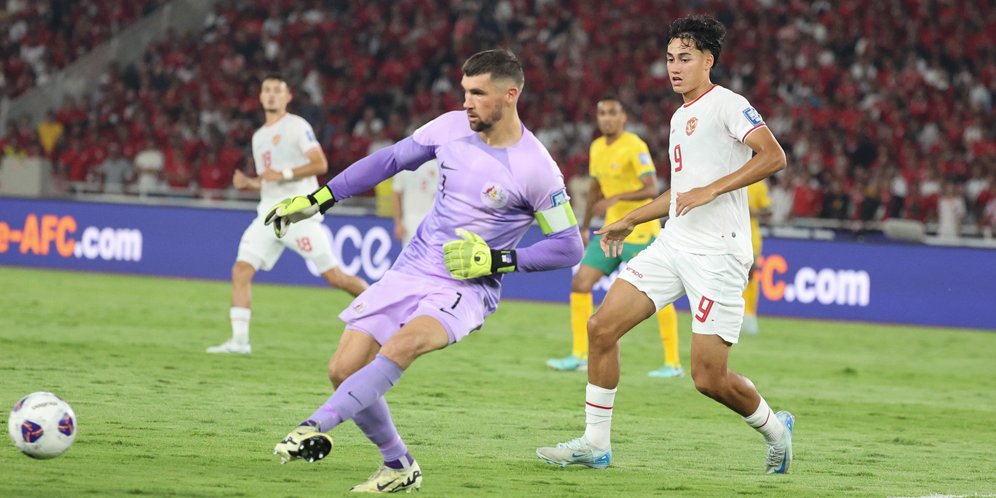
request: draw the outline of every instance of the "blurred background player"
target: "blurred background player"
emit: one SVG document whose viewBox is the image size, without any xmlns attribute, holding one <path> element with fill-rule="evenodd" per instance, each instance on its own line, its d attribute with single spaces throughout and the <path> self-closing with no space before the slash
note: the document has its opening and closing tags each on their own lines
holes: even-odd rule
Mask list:
<svg viewBox="0 0 996 498">
<path fill-rule="evenodd" d="M 380 450 L 384 462 L 368 480 L 351 488 L 356 492 L 388 492 L 419 489 L 424 475 L 396 429 L 384 396 L 418 357 L 454 344 L 482 327 L 486 318 L 496 310 L 501 294 L 501 274 L 516 271 L 539 271 L 570 267 L 581 261 L 583 246 L 560 169 L 541 142 L 521 122 L 516 108 L 525 80 L 518 58 L 506 50 L 489 50 L 472 55 L 463 66 L 464 111 L 447 112 L 416 130 L 413 135 L 355 162 L 326 185 L 310 194 L 287 199 L 272 208 L 266 218 L 279 234 L 331 208 L 336 202 L 364 192 L 402 170 L 427 168 L 426 161 L 438 160 L 441 187 L 430 212 L 390 270 L 338 315 L 347 324 L 327 371 L 336 391 L 311 416 L 276 445 L 273 451 L 285 462 L 302 458 L 312 463 L 325 457 L 332 448 L 331 430 L 351 419 Z M 538 221 L 545 238 L 527 247 L 517 247 L 534 221 Z M 328 328 L 328 318 L 321 318 L 318 326 Z"/>
<path fill-rule="evenodd" d="M 289 196 L 306 194 L 318 188 L 317 175 L 324 174 L 328 168 L 326 158 L 308 122 L 299 116 L 287 112 L 287 106 L 293 97 L 286 83 L 280 75 L 271 74 L 264 77 L 259 98 L 266 116 L 265 123 L 252 137 L 252 150 L 258 177 L 248 177 L 237 169 L 232 177 L 235 188 L 259 190 L 260 194 L 256 217 L 244 231 L 232 271 L 232 306 L 230 310 L 232 337 L 224 343 L 207 348 L 208 353 L 251 353 L 249 338 L 249 326 L 251 315 L 251 285 L 254 275 L 259 269 L 270 270 L 277 261 L 285 248 L 289 248 L 313 263 L 316 269 L 329 284 L 356 296 L 368 287 L 365 281 L 355 276 L 344 273 L 340 268 L 322 224 L 322 216 L 316 216 L 293 226 L 285 238 L 277 238 L 271 229 L 264 226 L 263 216 L 272 205 Z"/>
<path fill-rule="evenodd" d="M 747 192 L 748 204 L 751 222 L 751 236 L 754 261 L 749 272 L 748 284 L 744 292 L 745 310 L 742 331 L 749 334 L 756 334 L 760 331 L 757 319 L 757 311 L 760 292 L 759 282 L 755 277 L 757 263 L 762 253 L 762 236 L 760 230 L 760 225 L 763 220 L 766 224 L 771 212 L 771 206 L 772 202 L 768 194 L 769 190 L 766 179 L 747 186 Z"/>
<path fill-rule="evenodd" d="M 587 248 L 579 269 L 573 278 L 570 299 L 571 326 L 573 341 L 572 354 L 564 358 L 549 359 L 546 364 L 551 368 L 562 371 L 587 370 L 588 345 L 587 322 L 593 311 L 592 289 L 599 279 L 612 273 L 621 263 L 629 260 L 652 243 L 660 232 L 660 220 L 653 220 L 636 227 L 626 240 L 622 254 L 614 257 L 606 256 L 599 246 L 600 236 L 596 235 L 589 244 L 589 228 L 594 212 L 605 212 L 605 225 L 616 221 L 629 212 L 648 203 L 660 193 L 654 164 L 647 145 L 638 135 L 624 130 L 628 115 L 617 98 L 604 98 L 597 103 L 597 124 L 602 135 L 591 143 L 589 158 L 589 170 L 592 178 L 580 230 Z M 678 350 L 677 316 L 673 305 L 668 305 L 656 313 L 664 352 L 664 366 L 648 373 L 652 377 L 677 377 L 683 375 Z"/>
<path fill-rule="evenodd" d="M 439 173 L 437 160 L 432 160 L 413 171 L 401 171 L 392 178 L 392 187 L 393 193 L 392 206 L 394 225 L 394 235 L 396 239 L 407 245 L 416 232 L 419 225 L 431 209 L 438 186 Z"/>
<path fill-rule="evenodd" d="M 537 448 L 537 457 L 563 467 L 572 463 L 602 470 L 611 464 L 611 418 L 620 375 L 619 339 L 659 309 L 687 294 L 693 310 L 691 356 L 691 375 L 698 391 L 729 408 L 763 436 L 765 443 L 764 467 L 767 473 L 786 473 L 791 465 L 794 418 L 788 411 L 774 413 L 750 380 L 727 367 L 731 346 L 738 342 L 744 311 L 743 294 L 752 257 L 746 187 L 786 167 L 785 153 L 763 119 L 743 96 L 711 82 L 711 70 L 718 61 L 726 31 L 721 23 L 711 16 L 694 15 L 673 21 L 668 30 L 667 72 L 674 91 L 682 95 L 683 105 L 673 113 L 670 124 L 671 188 L 652 202 L 629 213 L 620 220 L 600 229 L 602 249 L 611 255 L 619 254 L 635 225 L 670 214 L 661 237 L 628 263 L 611 287 L 601 307 L 589 321 L 590 354 L 585 407 L 587 428 L 581 437 L 549 447 Z"/>
</svg>

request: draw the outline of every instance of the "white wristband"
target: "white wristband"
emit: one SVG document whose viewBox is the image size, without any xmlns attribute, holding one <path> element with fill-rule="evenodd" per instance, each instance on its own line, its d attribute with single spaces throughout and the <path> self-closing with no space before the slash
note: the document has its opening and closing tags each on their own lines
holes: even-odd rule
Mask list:
<svg viewBox="0 0 996 498">
<path fill-rule="evenodd" d="M 289 181 L 294 179 L 294 174 L 292 169 L 286 169 L 282 171 L 282 173 L 284 180 Z"/>
</svg>

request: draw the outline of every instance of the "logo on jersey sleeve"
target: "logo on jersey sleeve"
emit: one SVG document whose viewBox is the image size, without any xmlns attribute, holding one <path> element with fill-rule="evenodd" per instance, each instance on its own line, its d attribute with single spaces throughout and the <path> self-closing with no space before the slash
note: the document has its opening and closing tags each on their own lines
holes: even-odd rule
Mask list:
<svg viewBox="0 0 996 498">
<path fill-rule="evenodd" d="M 317 141 L 314 132 L 311 130 L 307 130 L 306 135 L 306 140 L 310 143 L 317 143 Z"/>
<path fill-rule="evenodd" d="M 645 152 L 641 152 L 638 157 L 640 164 L 645 166 L 653 164 L 652 163 L 651 158 L 649 153 Z"/>
<path fill-rule="evenodd" d="M 685 128 L 685 132 L 688 137 L 694 132 L 697 127 L 698 121 L 697 117 L 691 117 L 687 122 Z"/>
<path fill-rule="evenodd" d="M 507 205 L 509 198 L 505 189 L 501 184 L 490 182 L 484 185 L 481 194 L 481 198 L 485 205 L 494 208 L 501 208 Z"/>
<path fill-rule="evenodd" d="M 747 120 L 753 125 L 756 126 L 762 124 L 764 121 L 760 114 L 752 107 L 748 107 L 742 111 Z"/>
<path fill-rule="evenodd" d="M 562 189 L 552 195 L 551 200 L 553 206 L 558 206 L 567 203 L 567 194 L 565 189 Z"/>
</svg>

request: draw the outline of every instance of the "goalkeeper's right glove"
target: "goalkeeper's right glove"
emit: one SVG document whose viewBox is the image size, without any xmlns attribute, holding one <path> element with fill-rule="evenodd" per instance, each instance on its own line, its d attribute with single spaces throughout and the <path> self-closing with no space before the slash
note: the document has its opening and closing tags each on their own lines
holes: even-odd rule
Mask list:
<svg viewBox="0 0 996 498">
<path fill-rule="evenodd" d="M 285 199 L 271 208 L 265 217 L 264 221 L 265 225 L 274 224 L 274 232 L 278 238 L 283 237 L 287 232 L 290 224 L 309 218 L 320 212 L 324 213 L 335 204 L 336 200 L 327 185 L 320 188 L 311 194 L 304 196 L 297 196 Z"/>
</svg>

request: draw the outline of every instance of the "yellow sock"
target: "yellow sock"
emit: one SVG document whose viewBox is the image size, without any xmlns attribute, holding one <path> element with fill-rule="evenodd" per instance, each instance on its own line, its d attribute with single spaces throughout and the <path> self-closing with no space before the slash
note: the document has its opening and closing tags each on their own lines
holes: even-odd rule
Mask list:
<svg viewBox="0 0 996 498">
<path fill-rule="evenodd" d="M 660 334 L 664 351 L 665 365 L 673 367 L 680 367 L 680 360 L 678 346 L 678 327 L 677 314 L 673 305 L 668 305 L 657 313 Z"/>
<path fill-rule="evenodd" d="M 756 316 L 757 312 L 759 296 L 759 285 L 756 279 L 752 278 L 748 283 L 743 295 L 745 302 L 745 315 L 752 316 Z"/>
<path fill-rule="evenodd" d="M 571 292 L 570 297 L 571 321 L 572 335 L 573 339 L 572 354 L 578 358 L 587 359 L 588 349 L 587 322 L 593 311 L 593 298 L 591 293 L 577 293 Z"/>
</svg>

